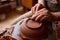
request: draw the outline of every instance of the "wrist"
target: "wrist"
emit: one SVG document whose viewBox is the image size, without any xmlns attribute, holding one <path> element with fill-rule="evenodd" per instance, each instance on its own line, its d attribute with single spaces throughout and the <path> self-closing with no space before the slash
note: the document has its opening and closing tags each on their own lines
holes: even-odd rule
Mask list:
<svg viewBox="0 0 60 40">
<path fill-rule="evenodd" d="M 51 17 L 51 21 L 56 21 L 57 18 L 56 17 L 53 12 L 50 13 Z"/>
<path fill-rule="evenodd" d="M 51 21 L 49 22 L 55 21 L 55 15 L 54 17 L 53 13 L 49 12 L 47 17 L 47 21 Z"/>
</svg>

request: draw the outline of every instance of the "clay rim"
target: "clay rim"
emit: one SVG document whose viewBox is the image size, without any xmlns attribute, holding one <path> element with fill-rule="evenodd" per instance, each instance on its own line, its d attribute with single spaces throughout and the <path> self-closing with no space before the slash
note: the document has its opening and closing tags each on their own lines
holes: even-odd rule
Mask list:
<svg viewBox="0 0 60 40">
<path fill-rule="evenodd" d="M 26 27 L 28 27 L 30 29 L 36 30 L 42 28 L 41 24 L 42 26 L 42 22 L 40 25 L 41 26 L 35 27 L 31 27 L 30 25 L 30 28 L 27 24 L 29 20 L 33 20 L 30 18 L 29 17 L 26 21 L 26 25 L 25 23 Z M 36 21 L 35 20 L 35 22 L 36 22 Z M 37 21 L 37 23 L 38 23 L 38 22 Z"/>
</svg>

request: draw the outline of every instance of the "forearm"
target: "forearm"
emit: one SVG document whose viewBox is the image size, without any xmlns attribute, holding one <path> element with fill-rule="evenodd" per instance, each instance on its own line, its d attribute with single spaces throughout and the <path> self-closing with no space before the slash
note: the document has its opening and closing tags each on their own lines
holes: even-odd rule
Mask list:
<svg viewBox="0 0 60 40">
<path fill-rule="evenodd" d="M 25 13 L 16 19 L 13 24 L 15 24 L 21 20 L 28 17 L 30 17 L 34 14 L 30 11 L 26 13 Z"/>
<path fill-rule="evenodd" d="M 59 12 L 52 13 L 53 17 L 52 16 L 53 21 L 60 21 L 60 12 Z"/>
</svg>

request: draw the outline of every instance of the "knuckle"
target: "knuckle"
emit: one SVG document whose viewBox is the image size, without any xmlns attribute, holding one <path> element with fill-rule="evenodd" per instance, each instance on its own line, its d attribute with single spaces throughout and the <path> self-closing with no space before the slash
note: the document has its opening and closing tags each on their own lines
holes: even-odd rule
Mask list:
<svg viewBox="0 0 60 40">
<path fill-rule="evenodd" d="M 32 6 L 31 10 L 35 9 L 33 8 Z"/>
<path fill-rule="evenodd" d="M 45 11 L 47 9 L 45 8 L 44 8 L 39 11 Z"/>
<path fill-rule="evenodd" d="M 50 11 L 46 10 L 46 14 L 47 13 Z"/>
<path fill-rule="evenodd" d="M 46 10 L 46 8 L 43 8 L 43 10 Z"/>
<path fill-rule="evenodd" d="M 49 13 L 49 10 L 46 9 L 45 12 L 48 13 Z"/>
</svg>

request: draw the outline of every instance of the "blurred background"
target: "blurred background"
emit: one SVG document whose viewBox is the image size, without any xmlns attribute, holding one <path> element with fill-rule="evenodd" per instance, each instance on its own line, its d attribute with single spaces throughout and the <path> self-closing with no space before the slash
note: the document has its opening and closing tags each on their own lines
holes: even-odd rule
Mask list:
<svg viewBox="0 0 60 40">
<path fill-rule="evenodd" d="M 37 0 L 0 0 L 0 28 L 2 28 L 9 27 L 15 20 L 17 18 L 21 15 L 25 13 L 26 12 L 30 11 L 31 7 L 32 7 L 39 1 Z"/>
<path fill-rule="evenodd" d="M 0 30 L 3 29 L 8 28 L 6 27 L 11 27 L 11 26 L 16 19 L 27 12 L 31 10 L 31 8 L 37 3 L 42 1 L 38 0 L 0 0 Z M 59 29 L 57 28 L 58 35 L 60 39 L 60 26 Z M 56 36 L 57 34 L 53 34 Z M 53 37 L 55 38 L 54 35 Z M 60 25 L 60 24 L 59 23 L 59 25 Z"/>
</svg>

